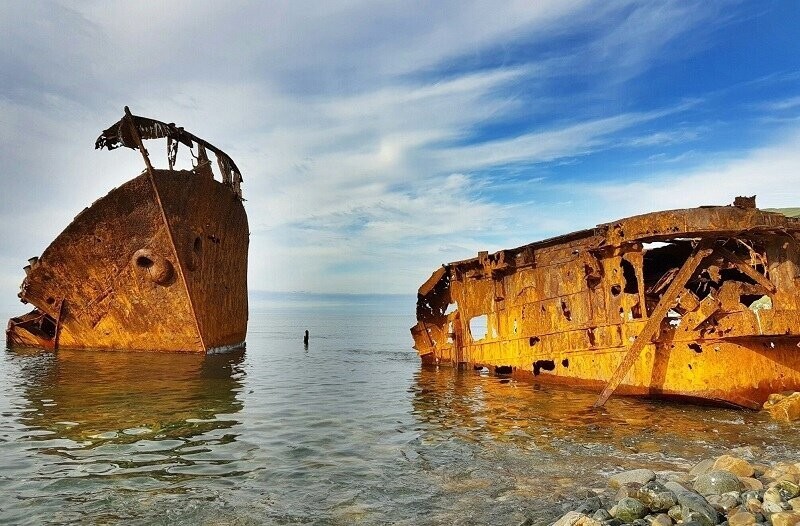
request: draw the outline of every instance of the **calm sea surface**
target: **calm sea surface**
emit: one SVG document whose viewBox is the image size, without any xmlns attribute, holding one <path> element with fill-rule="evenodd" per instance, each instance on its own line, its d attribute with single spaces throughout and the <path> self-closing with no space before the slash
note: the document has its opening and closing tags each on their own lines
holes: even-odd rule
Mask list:
<svg viewBox="0 0 800 526">
<path fill-rule="evenodd" d="M 253 307 L 246 351 L 208 357 L 128 353 L 4 351 L 0 372 L 0 522 L 16 524 L 115 523 L 156 524 L 517 524 L 528 517 L 543 521 L 561 513 L 556 503 L 585 487 L 602 487 L 607 473 L 625 468 L 682 469 L 697 461 L 740 445 L 758 445 L 768 459 L 799 459 L 799 428 L 776 425 L 759 413 L 613 398 L 602 413 L 589 410 L 595 394 L 546 387 L 469 371 L 420 367 L 407 329 L 413 324 L 413 304 L 373 298 L 371 306 L 349 301 L 339 305 L 294 301 L 282 311 L 269 304 Z M 310 329 L 311 344 L 304 350 L 302 332 Z"/>
</svg>

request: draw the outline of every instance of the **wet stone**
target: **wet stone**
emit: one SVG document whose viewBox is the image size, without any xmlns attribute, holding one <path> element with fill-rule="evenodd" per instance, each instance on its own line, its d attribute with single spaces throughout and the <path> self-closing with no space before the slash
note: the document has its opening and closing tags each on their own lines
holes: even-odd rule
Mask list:
<svg viewBox="0 0 800 526">
<path fill-rule="evenodd" d="M 754 473 L 754 469 L 746 460 L 729 455 L 722 455 L 721 457 L 717 458 L 712 467 L 713 470 L 721 470 L 728 471 L 740 477 L 752 477 Z"/>
<path fill-rule="evenodd" d="M 718 513 L 703 497 L 695 493 L 689 492 L 685 492 L 677 495 L 678 501 L 681 506 L 681 512 L 685 521 L 697 521 L 703 524 L 703 526 L 713 526 L 718 524 Z"/>
<path fill-rule="evenodd" d="M 715 461 L 714 459 L 705 459 L 696 464 L 689 472 L 690 477 L 696 477 L 703 474 L 707 473 L 712 470 L 714 465 Z"/>
<path fill-rule="evenodd" d="M 633 522 L 634 520 L 643 518 L 647 513 L 647 507 L 639 501 L 630 497 L 626 497 L 618 502 L 611 514 L 616 518 L 626 522 Z"/>
<path fill-rule="evenodd" d="M 574 511 L 570 511 L 564 515 L 551 526 L 575 526 L 578 520 L 586 516 Z"/>
<path fill-rule="evenodd" d="M 639 491 L 643 484 L 636 482 L 627 482 L 629 483 L 622 484 L 617 490 L 613 498 L 614 501 L 618 501 L 626 497 L 631 497 L 636 498 Z"/>
<path fill-rule="evenodd" d="M 668 510 L 677 503 L 677 498 L 673 492 L 669 490 L 662 484 L 657 481 L 651 481 L 640 488 L 635 497 L 648 507 L 650 510 L 655 512 Z"/>
<path fill-rule="evenodd" d="M 627 496 L 619 501 L 612 511 L 613 516 L 625 522 L 631 522 L 637 519 L 643 518 L 647 513 L 647 509 L 643 503 L 636 499 Z"/>
<path fill-rule="evenodd" d="M 779 503 L 785 500 L 782 495 L 780 490 L 777 486 L 773 486 L 764 491 L 763 499 L 764 503 Z"/>
<path fill-rule="evenodd" d="M 741 483 L 745 490 L 749 491 L 750 490 L 761 490 L 764 486 L 762 482 L 755 478 L 747 477 L 738 477 Z"/>
<path fill-rule="evenodd" d="M 600 521 L 605 521 L 613 518 L 611 514 L 605 509 L 600 508 L 592 515 L 592 519 L 593 518 Z"/>
<path fill-rule="evenodd" d="M 653 480 L 655 480 L 656 476 L 652 470 L 646 469 L 637 469 L 619 473 L 610 477 L 609 478 L 609 484 L 612 488 L 617 489 L 629 483 L 635 483 L 641 486 Z"/>
<path fill-rule="evenodd" d="M 689 491 L 691 490 L 684 485 L 674 481 L 669 481 L 664 484 L 665 488 L 670 491 L 677 495 L 679 493 Z"/>
<path fill-rule="evenodd" d="M 667 514 L 661 513 L 654 517 L 651 523 L 651 526 L 671 526 L 673 523 L 671 518 Z"/>
<path fill-rule="evenodd" d="M 698 476 L 694 483 L 694 490 L 702 495 L 719 495 L 729 492 L 742 490 L 742 485 L 737 476 L 727 471 L 711 471 L 702 475 Z"/>
<path fill-rule="evenodd" d="M 603 505 L 601 500 L 598 496 L 594 496 L 586 499 L 581 502 L 578 507 L 576 507 L 574 511 L 588 515 L 590 515 L 594 513 L 604 506 Z"/>
<path fill-rule="evenodd" d="M 796 512 L 781 512 L 773 514 L 770 519 L 773 526 L 795 526 L 800 520 L 800 513 Z"/>
<path fill-rule="evenodd" d="M 764 489 L 759 489 L 757 490 L 747 490 L 741 493 L 740 497 L 742 502 L 746 502 L 747 500 L 754 499 L 762 502 L 765 491 Z"/>
<path fill-rule="evenodd" d="M 740 511 L 735 513 L 728 517 L 728 522 L 729 526 L 752 526 L 756 524 L 756 519 L 755 515 L 746 511 Z"/>
<path fill-rule="evenodd" d="M 682 511 L 682 507 L 679 505 L 675 505 L 669 509 L 667 513 L 669 517 L 675 521 L 679 521 L 683 519 Z"/>
<path fill-rule="evenodd" d="M 710 495 L 706 497 L 707 502 L 719 512 L 724 513 L 728 513 L 733 508 L 740 504 L 738 496 L 738 493 L 727 493 L 723 495 Z"/>
<path fill-rule="evenodd" d="M 744 504 L 744 508 L 748 511 L 752 513 L 760 513 L 762 510 L 762 504 L 761 500 L 753 498 L 748 498 Z"/>
</svg>

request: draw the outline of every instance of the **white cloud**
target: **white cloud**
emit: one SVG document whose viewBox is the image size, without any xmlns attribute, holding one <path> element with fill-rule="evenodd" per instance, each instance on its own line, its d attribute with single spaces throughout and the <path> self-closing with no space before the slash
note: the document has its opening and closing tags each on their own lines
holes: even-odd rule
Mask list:
<svg viewBox="0 0 800 526">
<path fill-rule="evenodd" d="M 585 75 L 613 86 L 646 70 L 659 49 L 709 16 L 709 9 L 672 2 L 655 7 L 643 2 L 622 1 L 600 6 L 581 1 L 513 2 L 389 2 L 249 3 L 189 2 L 108 4 L 99 2 L 8 5 L 0 19 L 0 45 L 10 52 L 0 59 L 0 68 L 8 73 L 0 82 L 0 152 L 6 165 L 0 206 L 5 262 L 39 253 L 79 210 L 142 169 L 135 151 L 91 152 L 96 133 L 120 117 L 123 103 L 142 114 L 178 123 L 226 150 L 242 168 L 251 227 L 251 288 L 284 290 L 409 292 L 439 263 L 561 232 L 573 226 L 572 208 L 587 204 L 547 179 L 525 175 L 524 180 L 491 184 L 478 171 L 508 163 L 570 162 L 577 156 L 621 144 L 615 135 L 688 107 L 684 104 L 659 111 L 633 111 L 579 104 L 558 90 L 565 75 Z M 474 137 L 476 128 L 515 119 L 520 114 L 541 116 L 543 121 L 495 140 Z M 554 188 L 551 198 L 498 199 L 490 193 L 540 188 Z M 581 44 L 554 51 L 534 51 L 553 39 L 576 33 L 585 35 Z M 524 62 L 502 63 L 510 45 L 530 53 Z M 658 131 L 639 140 L 663 144 L 683 139 Z M 613 200 L 586 187 L 583 199 Z M 20 277 L 19 265 L 2 268 L 2 276 Z M 588 98 L 606 99 L 608 93 L 592 93 Z M 155 146 L 151 156 L 164 164 Z"/>
</svg>

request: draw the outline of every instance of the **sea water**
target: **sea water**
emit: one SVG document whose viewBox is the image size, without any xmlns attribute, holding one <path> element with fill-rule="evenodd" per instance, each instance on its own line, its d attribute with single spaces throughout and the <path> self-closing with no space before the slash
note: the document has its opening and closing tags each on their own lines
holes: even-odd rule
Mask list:
<svg viewBox="0 0 800 526">
<path fill-rule="evenodd" d="M 580 495 L 584 488 L 603 487 L 608 474 L 625 468 L 688 469 L 693 463 L 742 445 L 758 445 L 766 459 L 800 461 L 800 436 L 797 426 L 775 424 L 761 413 L 613 397 L 601 412 L 589 409 L 597 394 L 493 376 L 480 370 L 422 367 L 412 346 L 413 297 L 319 297 L 286 295 L 252 302 L 246 350 L 211 356 L 114 352 L 5 350 L 0 368 L 0 523 L 22 524 L 354 524 L 518 524 L 527 518 L 544 522 L 561 514 L 560 502 Z M 303 331 L 310 330 L 310 345 L 303 346 Z"/>
</svg>

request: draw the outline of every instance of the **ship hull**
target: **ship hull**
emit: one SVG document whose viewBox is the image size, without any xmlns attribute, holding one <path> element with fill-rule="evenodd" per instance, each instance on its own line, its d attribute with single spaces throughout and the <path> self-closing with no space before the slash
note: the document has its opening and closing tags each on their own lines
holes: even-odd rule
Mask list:
<svg viewBox="0 0 800 526">
<path fill-rule="evenodd" d="M 756 409 L 760 408 L 772 393 L 800 389 L 800 337 L 755 337 L 734 341 L 676 342 L 665 347 L 654 345 L 647 346 L 615 392 L 619 395 L 680 399 L 691 401 L 707 401 Z M 454 361 L 451 350 L 423 355 L 422 363 L 489 369 L 497 374 L 506 374 L 529 381 L 587 389 L 599 392 L 622 361 L 626 351 L 624 347 L 571 350 L 567 348 L 541 353 L 527 351 L 528 341 L 515 340 L 498 344 L 478 345 L 465 350 L 466 362 Z"/>
<path fill-rule="evenodd" d="M 498 373 L 533 378 L 541 382 L 604 390 L 596 405 L 601 405 L 612 391 L 617 394 L 698 399 L 759 409 L 771 393 L 800 389 L 800 221 L 749 207 L 711 207 L 661 212 L 629 218 L 571 234 L 446 265 L 436 271 L 418 290 L 417 325 L 410 330 L 423 363 L 447 363 L 460 367 L 487 367 Z"/>
<path fill-rule="evenodd" d="M 244 344 L 247 324 L 247 260 L 249 233 L 246 215 L 240 199 L 224 184 L 194 171 L 154 170 L 137 177 L 111 192 L 80 213 L 31 266 L 21 288 L 20 299 L 36 307 L 31 313 L 10 320 L 6 338 L 10 345 L 55 348 L 204 352 L 235 348 Z"/>
</svg>

